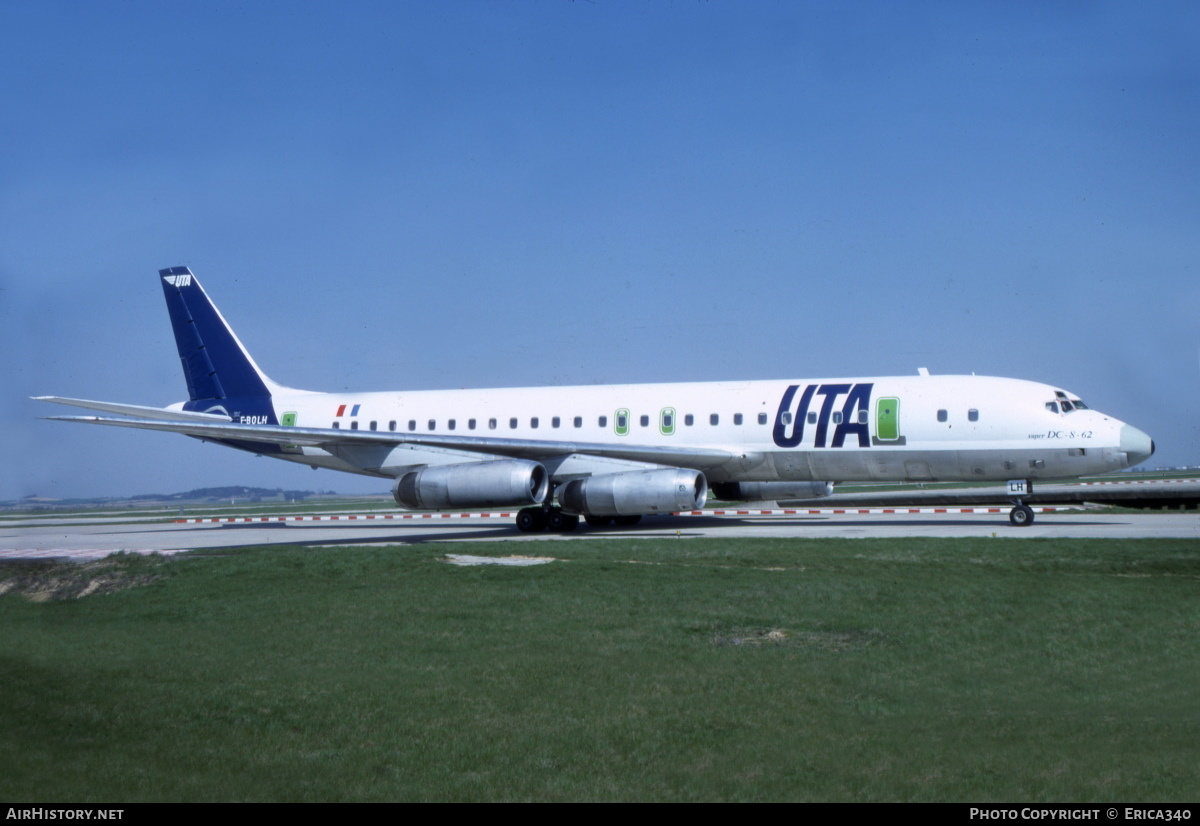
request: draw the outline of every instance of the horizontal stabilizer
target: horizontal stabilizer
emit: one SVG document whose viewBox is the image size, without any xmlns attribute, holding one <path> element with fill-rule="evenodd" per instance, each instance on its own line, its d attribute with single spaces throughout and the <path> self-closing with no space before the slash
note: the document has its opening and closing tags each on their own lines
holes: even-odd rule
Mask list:
<svg viewBox="0 0 1200 826">
<path fill-rule="evenodd" d="M 230 417 L 217 414 L 185 411 L 145 406 L 94 401 L 53 396 L 40 396 L 33 399 L 142 419 L 173 421 L 186 421 L 219 423 L 231 421 Z"/>
</svg>

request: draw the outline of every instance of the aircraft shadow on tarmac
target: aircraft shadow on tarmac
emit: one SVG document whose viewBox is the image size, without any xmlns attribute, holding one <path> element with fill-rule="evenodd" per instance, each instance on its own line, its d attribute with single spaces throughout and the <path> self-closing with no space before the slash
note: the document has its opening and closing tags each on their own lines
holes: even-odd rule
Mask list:
<svg viewBox="0 0 1200 826">
<path fill-rule="evenodd" d="M 597 530 L 584 529 L 566 533 L 526 534 L 511 526 L 465 528 L 447 524 L 426 524 L 411 532 L 395 533 L 393 525 L 377 524 L 344 525 L 337 528 L 341 536 L 320 538 L 305 534 L 313 530 L 327 530 L 328 526 L 290 524 L 285 522 L 269 523 L 231 523 L 220 525 L 220 530 L 234 532 L 251 528 L 288 529 L 272 539 L 195 549 L 198 553 L 226 548 L 284 545 L 301 546 L 411 545 L 460 541 L 501 541 L 515 539 L 536 539 L 639 538 L 644 539 L 702 537 L 706 529 L 718 527 L 813 527 L 852 527 L 867 530 L 872 528 L 979 527 L 987 524 L 975 519 L 942 516 L 924 519 L 905 518 L 860 520 L 823 516 L 761 519 L 728 517 L 664 517 L 644 521 L 634 529 L 621 529 L 613 526 Z M 1070 523 L 1072 527 L 1114 524 L 1095 520 L 1080 521 L 1073 518 Z M 1012 529 L 1005 520 L 995 520 L 996 530 Z M 198 526 L 186 530 L 211 531 L 214 526 Z M 346 530 L 354 531 L 355 536 L 344 536 Z M 1043 526 L 1052 526 L 1056 522 L 1046 521 Z"/>
</svg>

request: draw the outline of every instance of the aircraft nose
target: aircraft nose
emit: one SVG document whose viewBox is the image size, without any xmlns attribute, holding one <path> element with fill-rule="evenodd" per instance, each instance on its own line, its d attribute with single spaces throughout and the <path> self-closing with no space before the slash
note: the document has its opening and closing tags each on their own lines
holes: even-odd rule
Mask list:
<svg viewBox="0 0 1200 826">
<path fill-rule="evenodd" d="M 1123 425 L 1120 431 L 1119 449 L 1126 454 L 1129 466 L 1137 465 L 1150 457 L 1155 451 L 1154 441 L 1144 432 L 1130 425 Z"/>
</svg>

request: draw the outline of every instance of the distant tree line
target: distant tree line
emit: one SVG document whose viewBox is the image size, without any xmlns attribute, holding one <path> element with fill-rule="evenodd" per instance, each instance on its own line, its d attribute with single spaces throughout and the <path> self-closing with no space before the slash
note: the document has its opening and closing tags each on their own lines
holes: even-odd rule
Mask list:
<svg viewBox="0 0 1200 826">
<path fill-rule="evenodd" d="M 239 486 L 201 488 L 175 494 L 148 494 L 130 497 L 130 499 L 149 501 L 176 501 L 206 499 L 238 499 L 256 501 L 267 499 L 302 500 L 318 494 L 311 491 L 273 489 Z"/>
</svg>

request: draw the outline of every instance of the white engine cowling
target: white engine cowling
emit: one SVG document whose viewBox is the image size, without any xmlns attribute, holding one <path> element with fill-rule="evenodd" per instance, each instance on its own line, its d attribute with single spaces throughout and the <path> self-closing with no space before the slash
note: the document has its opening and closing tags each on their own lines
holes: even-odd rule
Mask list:
<svg viewBox="0 0 1200 826">
<path fill-rule="evenodd" d="M 703 508 L 707 495 L 707 481 L 702 473 L 686 469 L 666 468 L 601 475 L 570 481 L 558 489 L 559 505 L 569 513 L 606 516 L 638 515 L 692 510 Z"/>
<path fill-rule="evenodd" d="M 544 467 L 536 462 L 513 459 L 426 467 L 400 476 L 393 485 L 393 497 L 400 506 L 416 509 L 438 509 L 472 507 L 519 506 L 539 504 L 544 501 L 548 488 L 548 475 Z"/>
<path fill-rule="evenodd" d="M 773 481 L 771 482 L 730 482 L 713 485 L 713 493 L 718 499 L 728 501 L 763 501 L 789 499 L 813 499 L 826 497 L 833 493 L 832 483 L 817 481 Z"/>
</svg>

